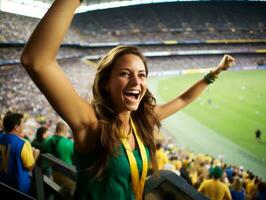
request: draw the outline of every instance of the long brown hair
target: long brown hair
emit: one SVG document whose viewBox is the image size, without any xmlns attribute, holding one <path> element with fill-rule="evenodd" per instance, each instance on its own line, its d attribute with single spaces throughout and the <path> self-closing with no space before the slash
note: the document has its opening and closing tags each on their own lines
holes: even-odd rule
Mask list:
<svg viewBox="0 0 266 200">
<path fill-rule="evenodd" d="M 96 178 L 101 178 L 106 167 L 110 153 L 116 157 L 120 143 L 120 132 L 122 125 L 122 123 L 117 114 L 114 110 L 109 93 L 104 87 L 109 79 L 112 70 L 114 66 L 114 62 L 122 56 L 128 54 L 133 54 L 139 56 L 145 65 L 146 74 L 148 75 L 148 70 L 146 60 L 138 47 L 134 46 L 118 46 L 109 51 L 99 62 L 95 79 L 93 85 L 93 96 L 94 98 L 92 104 L 94 107 L 98 120 L 98 125 L 95 131 L 97 132 L 98 137 L 97 151 L 100 152 L 100 158 L 93 164 L 91 168 L 96 174 Z M 153 132 L 156 127 L 156 125 L 159 130 L 160 124 L 159 120 L 153 111 L 156 104 L 156 100 L 148 89 L 141 101 L 137 110 L 131 113 L 131 116 L 136 125 L 140 137 L 145 145 L 149 148 L 153 167 L 157 170 L 157 164 L 155 158 L 155 145 Z"/>
</svg>

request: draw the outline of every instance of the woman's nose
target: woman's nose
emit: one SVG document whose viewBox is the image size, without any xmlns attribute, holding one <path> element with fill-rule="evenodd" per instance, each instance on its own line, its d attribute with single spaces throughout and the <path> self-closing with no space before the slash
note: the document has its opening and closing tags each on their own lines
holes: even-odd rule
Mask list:
<svg viewBox="0 0 266 200">
<path fill-rule="evenodd" d="M 140 82 L 140 77 L 139 79 L 138 75 L 133 75 L 130 80 L 131 82 L 135 84 L 139 84 Z"/>
</svg>

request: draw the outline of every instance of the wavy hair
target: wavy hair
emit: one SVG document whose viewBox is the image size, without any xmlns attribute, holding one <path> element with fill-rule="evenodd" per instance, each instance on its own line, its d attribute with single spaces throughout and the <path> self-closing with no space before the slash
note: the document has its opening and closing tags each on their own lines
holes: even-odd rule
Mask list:
<svg viewBox="0 0 266 200">
<path fill-rule="evenodd" d="M 108 81 L 115 62 L 118 59 L 123 55 L 132 54 L 139 56 L 145 65 L 146 74 L 148 75 L 148 71 L 146 59 L 137 46 L 117 46 L 111 50 L 99 61 L 96 75 L 94 81 L 92 90 L 93 94 L 93 99 L 92 103 L 98 119 L 98 125 L 95 131 L 99 138 L 98 137 L 97 151 L 100 152 L 100 157 L 91 167 L 97 178 L 101 178 L 105 169 L 108 164 L 108 157 L 110 153 L 114 156 L 117 155 L 120 144 L 120 131 L 122 127 L 122 123 L 117 114 L 114 110 L 109 93 L 105 88 Z M 145 145 L 149 148 L 151 157 L 152 165 L 154 169 L 157 169 L 157 163 L 155 157 L 155 147 L 154 136 L 153 134 L 156 126 L 159 130 L 160 124 L 158 117 L 154 114 L 154 108 L 156 104 L 156 100 L 148 89 L 147 89 L 145 94 L 141 101 L 137 110 L 131 112 L 131 117 L 135 123 L 140 137 Z"/>
</svg>

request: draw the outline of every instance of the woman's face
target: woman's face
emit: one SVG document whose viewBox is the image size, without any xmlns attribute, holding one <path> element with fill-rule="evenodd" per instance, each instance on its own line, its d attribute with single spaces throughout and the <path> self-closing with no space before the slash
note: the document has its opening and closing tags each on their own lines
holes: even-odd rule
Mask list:
<svg viewBox="0 0 266 200">
<path fill-rule="evenodd" d="M 146 81 L 146 73 L 145 66 L 140 57 L 134 54 L 127 54 L 120 57 L 114 62 L 114 66 L 111 72 L 111 74 L 105 88 L 110 94 L 111 99 L 115 110 L 118 113 L 126 111 L 135 111 L 138 107 L 141 100 L 145 94 L 147 88 Z"/>
</svg>

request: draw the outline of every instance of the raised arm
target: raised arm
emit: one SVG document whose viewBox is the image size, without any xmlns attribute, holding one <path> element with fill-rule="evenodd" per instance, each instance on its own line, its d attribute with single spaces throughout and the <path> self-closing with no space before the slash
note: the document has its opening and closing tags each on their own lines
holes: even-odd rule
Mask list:
<svg viewBox="0 0 266 200">
<path fill-rule="evenodd" d="M 76 134 L 73 138 L 82 140 L 82 135 L 76 135 L 89 124 L 96 120 L 94 112 L 91 105 L 90 105 L 83 99 L 79 96 L 71 84 L 69 80 L 59 65 L 56 60 L 56 56 L 61 43 L 70 25 L 76 9 L 80 4 L 79 0 L 56 0 L 49 9 L 32 34 L 22 53 L 21 60 L 22 64 L 29 74 L 32 79 L 58 114 L 65 120 Z"/>
<path fill-rule="evenodd" d="M 216 68 L 212 71 L 211 72 L 208 77 L 204 77 L 193 85 L 180 95 L 175 98 L 172 100 L 162 105 L 159 105 L 155 107 L 155 111 L 160 120 L 162 120 L 171 115 L 175 113 L 184 107 L 192 102 L 198 97 L 201 95 L 205 88 L 209 85 L 208 78 L 211 82 L 210 78 L 211 79 L 217 78 L 220 73 L 221 72 L 228 69 L 228 68 L 234 64 L 235 60 L 234 58 L 229 55 L 224 55 L 224 56 Z"/>
</svg>

